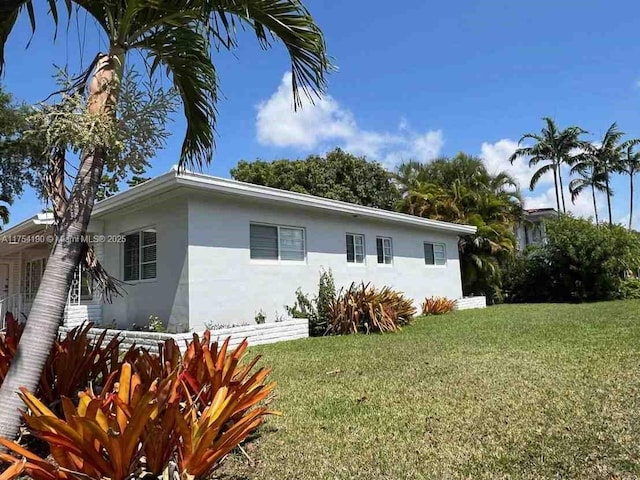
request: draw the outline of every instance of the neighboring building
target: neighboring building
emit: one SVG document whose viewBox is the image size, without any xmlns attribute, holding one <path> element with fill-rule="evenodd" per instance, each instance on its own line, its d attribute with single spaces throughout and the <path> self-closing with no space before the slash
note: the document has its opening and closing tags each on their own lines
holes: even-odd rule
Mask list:
<svg viewBox="0 0 640 480">
<path fill-rule="evenodd" d="M 160 317 L 172 332 L 204 328 L 205 323 L 228 324 L 253 323 L 257 312 L 264 312 L 268 322 L 285 315 L 285 305 L 293 305 L 297 287 L 311 294 L 316 293 L 320 269 L 332 269 L 337 288 L 362 281 L 399 290 L 419 304 L 425 297 L 435 295 L 457 299 L 462 297 L 461 278 L 457 247 L 458 235 L 474 233 L 475 227 L 442 222 L 199 174 L 172 171 L 96 204 L 87 233 L 97 240 L 94 245 L 97 256 L 108 272 L 126 282 L 126 295 L 104 304 L 81 273 L 76 276 L 65 315 L 65 324 L 74 325 L 88 318 L 102 324 L 115 321 L 120 327 L 146 323 L 151 315 Z M 51 234 L 52 216 L 40 214 L 0 234 L 0 299 L 4 309 L 26 316 L 39 286 L 49 249 L 47 239 L 32 236 Z"/>
<path fill-rule="evenodd" d="M 524 210 L 523 219 L 516 228 L 516 236 L 519 251 L 523 251 L 526 247 L 533 245 L 540 245 L 546 243 L 546 239 L 547 241 L 545 222 L 550 219 L 557 218 L 557 211 L 552 208 L 543 208 L 539 209 L 532 209 Z"/>
</svg>

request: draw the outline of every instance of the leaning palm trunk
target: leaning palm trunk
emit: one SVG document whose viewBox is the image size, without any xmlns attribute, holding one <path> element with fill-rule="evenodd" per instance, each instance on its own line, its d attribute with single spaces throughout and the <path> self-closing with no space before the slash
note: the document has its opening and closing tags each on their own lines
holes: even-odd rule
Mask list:
<svg viewBox="0 0 640 480">
<path fill-rule="evenodd" d="M 11 440 L 16 436 L 21 419 L 15 412 L 24 406 L 17 394 L 19 388 L 23 386 L 31 391 L 35 391 L 41 373 L 58 332 L 58 327 L 63 316 L 73 276 L 84 253 L 83 237 L 87 230 L 97 190 L 102 174 L 104 163 L 104 148 L 97 148 L 89 152 L 85 152 L 82 156 L 79 170 L 63 215 L 58 222 L 56 236 L 39 289 L 35 298 L 16 354 L 0 391 L 0 436 Z M 122 56 L 111 52 L 102 56 L 97 64 L 89 90 L 89 114 L 114 114 L 116 88 L 122 63 Z M 28 355 L 23 353 L 28 348 Z"/>
<path fill-rule="evenodd" d="M 562 212 L 566 214 L 565 196 L 564 198 L 563 183 L 561 173 L 561 163 L 559 162 L 558 161 L 557 166 L 558 180 L 562 202 Z M 560 205 L 558 205 L 558 210 L 560 207 Z"/>
<path fill-rule="evenodd" d="M 595 219 L 596 225 L 599 223 L 597 206 L 595 190 L 595 187 L 593 183 L 591 185 L 593 203 L 594 209 Z"/>
<path fill-rule="evenodd" d="M 629 178 L 630 176 L 630 200 L 629 219 L 628 228 L 629 232 L 632 228 L 633 208 L 633 202 L 634 202 L 633 198 L 634 194 L 633 173 L 630 173 Z"/>
<path fill-rule="evenodd" d="M 609 223 L 610 227 L 613 224 L 612 219 L 611 195 L 611 192 L 609 184 L 609 174 L 608 170 L 605 170 L 605 182 L 607 198 L 608 211 Z"/>
<path fill-rule="evenodd" d="M 554 177 L 554 186 L 556 199 L 558 216 L 560 216 L 561 212 L 560 203 L 560 199 L 558 191 L 558 174 L 556 166 L 555 165 L 553 169 Z"/>
</svg>

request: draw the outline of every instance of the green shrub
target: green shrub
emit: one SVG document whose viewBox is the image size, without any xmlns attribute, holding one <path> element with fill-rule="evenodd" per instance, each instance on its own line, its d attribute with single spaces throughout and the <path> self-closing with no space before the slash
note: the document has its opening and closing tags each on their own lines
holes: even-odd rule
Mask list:
<svg viewBox="0 0 640 480">
<path fill-rule="evenodd" d="M 332 304 L 336 296 L 335 284 L 331 270 L 327 270 L 321 269 L 318 287 L 318 295 L 312 299 L 299 288 L 295 292 L 296 296 L 296 300 L 293 306 L 284 306 L 288 314 L 294 318 L 307 318 L 309 321 L 309 330 L 310 336 L 320 336 L 324 335 L 327 329 Z"/>
<path fill-rule="evenodd" d="M 636 232 L 630 232 L 621 226 L 595 225 L 589 220 L 564 216 L 557 220 L 550 221 L 547 225 L 547 241 L 545 245 L 528 250 L 521 256 L 512 261 L 505 275 L 504 290 L 508 300 L 512 302 L 578 302 L 612 299 L 620 297 L 624 275 L 629 271 L 636 270 L 640 264 L 640 238 Z"/>
<path fill-rule="evenodd" d="M 621 282 L 620 291 L 620 299 L 640 299 L 640 278 L 629 278 Z"/>
</svg>

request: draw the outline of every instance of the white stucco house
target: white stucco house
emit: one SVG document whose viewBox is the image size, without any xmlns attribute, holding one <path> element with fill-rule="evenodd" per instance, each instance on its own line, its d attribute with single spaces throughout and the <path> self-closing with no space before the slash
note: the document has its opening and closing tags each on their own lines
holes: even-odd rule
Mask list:
<svg viewBox="0 0 640 480">
<path fill-rule="evenodd" d="M 107 305 L 80 272 L 76 277 L 65 315 L 66 325 L 74 325 L 88 319 L 104 325 L 114 322 L 121 327 L 146 323 L 151 315 L 159 317 L 171 331 L 200 330 L 207 323 L 225 325 L 252 323 L 261 310 L 269 323 L 286 314 L 284 305 L 293 305 L 296 288 L 312 294 L 316 293 L 320 269 L 332 269 L 337 288 L 362 281 L 403 291 L 419 305 L 425 297 L 435 295 L 458 299 L 463 296 L 457 246 L 458 236 L 475 232 L 475 227 L 442 222 L 199 174 L 172 171 L 96 204 L 89 228 L 97 256 L 112 275 L 126 282 L 126 295 Z M 27 316 L 46 264 L 52 221 L 50 214 L 40 214 L 0 233 L 0 306 L 18 316 Z"/>
<path fill-rule="evenodd" d="M 553 208 L 540 208 L 538 209 L 528 209 L 523 211 L 523 218 L 516 228 L 516 235 L 518 250 L 522 252 L 529 246 L 546 244 L 547 236 L 545 223 L 549 220 L 557 218 L 557 211 Z"/>
</svg>

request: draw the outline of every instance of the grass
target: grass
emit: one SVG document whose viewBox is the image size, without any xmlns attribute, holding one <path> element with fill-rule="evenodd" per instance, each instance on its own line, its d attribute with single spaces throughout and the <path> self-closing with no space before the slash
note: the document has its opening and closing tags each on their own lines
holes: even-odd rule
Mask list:
<svg viewBox="0 0 640 480">
<path fill-rule="evenodd" d="M 275 407 L 284 414 L 270 419 L 248 451 L 254 465 L 241 456 L 230 457 L 222 470 L 222 479 L 338 479 L 501 478 L 523 479 L 544 478 L 638 478 L 640 474 L 640 300 L 577 305 L 507 305 L 420 319 L 397 334 L 317 338 L 252 348 L 252 352 L 264 354 L 261 363 L 273 366 L 273 378 L 279 382 Z"/>
</svg>

